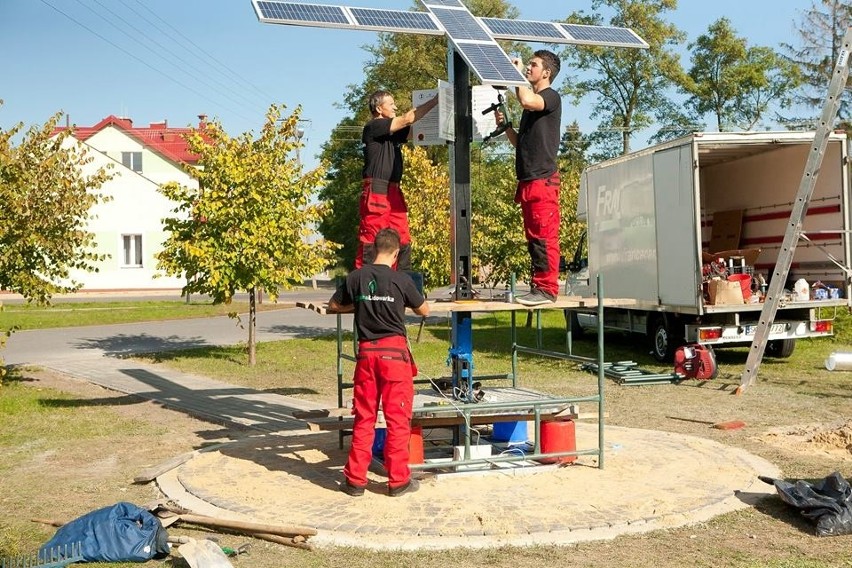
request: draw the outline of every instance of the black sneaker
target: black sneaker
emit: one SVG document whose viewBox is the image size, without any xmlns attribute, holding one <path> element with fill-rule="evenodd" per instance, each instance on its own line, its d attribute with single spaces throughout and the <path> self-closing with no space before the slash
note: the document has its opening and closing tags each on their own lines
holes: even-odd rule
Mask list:
<svg viewBox="0 0 852 568">
<path fill-rule="evenodd" d="M 393 488 L 389 487 L 388 491 L 388 495 L 392 497 L 397 497 L 406 494 L 414 493 L 419 489 L 420 485 L 419 481 L 415 479 L 410 479 L 407 483 L 401 486 Z"/>
<path fill-rule="evenodd" d="M 556 302 L 556 296 L 543 291 L 538 288 L 533 288 L 530 293 L 516 298 L 517 303 L 527 306 L 535 306 L 548 304 Z"/>
<path fill-rule="evenodd" d="M 350 496 L 355 497 L 362 496 L 365 492 L 365 487 L 351 484 L 348 480 L 344 480 L 339 487 L 340 490 Z"/>
</svg>

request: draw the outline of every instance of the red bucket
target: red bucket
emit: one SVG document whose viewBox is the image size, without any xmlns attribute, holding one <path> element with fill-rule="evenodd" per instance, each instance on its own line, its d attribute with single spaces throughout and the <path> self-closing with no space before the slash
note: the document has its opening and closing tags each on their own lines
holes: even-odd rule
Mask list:
<svg viewBox="0 0 852 568">
<path fill-rule="evenodd" d="M 728 276 L 728 281 L 739 282 L 742 290 L 742 294 L 744 301 L 748 301 L 751 296 L 751 276 L 748 274 L 732 274 Z"/>
</svg>

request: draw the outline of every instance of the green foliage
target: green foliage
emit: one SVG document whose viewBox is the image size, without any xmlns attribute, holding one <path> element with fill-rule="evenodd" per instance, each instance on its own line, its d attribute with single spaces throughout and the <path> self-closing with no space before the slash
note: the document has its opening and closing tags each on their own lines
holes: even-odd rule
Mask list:
<svg viewBox="0 0 852 568">
<path fill-rule="evenodd" d="M 852 3 L 835 0 L 813 0 L 808 8 L 802 11 L 802 18 L 796 29 L 799 41 L 798 45 L 782 42 L 781 47 L 787 60 L 797 68 L 801 74 L 801 83 L 796 95 L 796 101 L 820 112 L 828 95 L 826 89 L 830 81 L 835 63 L 839 57 L 845 33 L 852 23 Z M 839 121 L 848 121 L 852 115 L 848 92 L 841 95 L 838 116 Z M 788 122 L 796 122 L 801 119 L 787 119 Z M 810 122 L 807 127 L 812 128 Z"/>
<path fill-rule="evenodd" d="M 296 132 L 300 109 L 280 121 L 282 107 L 273 105 L 267 113 L 266 122 L 256 139 L 250 131 L 232 139 L 216 121 L 208 122 L 203 130 L 193 130 L 187 136 L 189 149 L 200 157 L 198 168 L 187 167 L 187 172 L 198 181 L 198 189 L 167 182 L 159 190 L 176 204 L 175 217 L 164 219 L 164 226 L 169 235 L 157 257 L 160 268 L 170 275 L 188 275 L 188 282 L 182 291 L 210 295 L 215 303 L 229 303 L 236 292 L 264 288 L 274 301 L 280 288 L 287 289 L 327 267 L 336 245 L 327 241 L 309 242 L 313 229 L 325 215 L 326 207 L 312 201 L 317 187 L 323 182 L 323 167 L 305 173 L 294 151 L 301 145 Z"/>
<path fill-rule="evenodd" d="M 604 19 L 600 12 L 603 8 L 614 13 L 608 24 L 631 28 L 649 44 L 649 50 L 584 46 L 578 47 L 572 46 L 562 50 L 563 69 L 575 69 L 586 73 L 582 78 L 568 77 L 562 91 L 578 101 L 589 94 L 595 97 L 591 117 L 600 119 L 601 131 L 591 138 L 604 150 L 597 158 L 612 157 L 617 147 L 621 154 L 630 152 L 631 135 L 652 125 L 660 109 L 670 107 L 667 90 L 683 80 L 683 71 L 674 50 L 684 38 L 684 34 L 673 25 L 663 20 L 663 14 L 676 8 L 678 0 L 593 0 L 591 15 L 580 11 L 572 13 L 566 21 L 584 24 L 603 25 Z"/>
<path fill-rule="evenodd" d="M 353 118 L 346 118 L 333 131 L 330 140 L 322 145 L 322 155 L 327 164 L 326 184 L 320 189 L 319 198 L 328 205 L 330 210 L 319 225 L 319 231 L 325 238 L 341 244 L 338 254 L 337 264 L 347 267 L 353 267 L 358 245 L 358 215 L 362 183 L 363 154 L 360 141 L 362 125 Z"/>
<path fill-rule="evenodd" d="M 757 124 L 767 111 L 770 103 L 777 101 L 782 108 L 791 104 L 791 92 L 798 82 L 798 74 L 796 68 L 767 47 L 748 47 L 746 39 L 737 36 L 728 19 L 721 18 L 709 26 L 708 33 L 699 36 L 696 42 L 690 45 L 692 66 L 682 88 L 689 95 L 686 104 L 699 115 L 710 114 L 715 117 L 717 130 L 722 131 L 731 130 L 735 127 L 750 130 Z"/>
<path fill-rule="evenodd" d="M 105 169 L 93 169 L 85 146 L 77 143 L 68 129 L 54 135 L 61 114 L 57 113 L 43 125 L 29 127 L 18 146 L 11 141 L 24 129 L 20 122 L 8 131 L 0 128 L 0 255 L 0 289 L 19 293 L 29 301 L 48 303 L 54 294 L 78 290 L 81 284 L 70 279 L 70 270 L 97 271 L 95 264 L 107 258 L 91 251 L 95 236 L 86 230 L 92 206 L 107 199 L 99 191 L 101 186 L 112 177 Z"/>
<path fill-rule="evenodd" d="M 521 278 L 530 272 L 530 260 L 524 236 L 520 207 L 513 202 L 517 184 L 514 168 L 514 149 L 510 147 L 506 152 L 496 155 L 473 155 L 479 165 L 472 176 L 471 239 L 474 267 L 474 274 L 478 274 L 482 284 L 493 286 L 509 282 L 512 272 Z"/>
<path fill-rule="evenodd" d="M 446 168 L 432 163 L 423 147 L 402 147 L 406 166 L 402 182 L 407 191 L 407 203 L 411 235 L 412 259 L 412 268 L 425 274 L 424 286 L 429 289 L 448 284 L 450 280 L 451 251 L 450 246 L 450 207 L 449 176 Z"/>
</svg>

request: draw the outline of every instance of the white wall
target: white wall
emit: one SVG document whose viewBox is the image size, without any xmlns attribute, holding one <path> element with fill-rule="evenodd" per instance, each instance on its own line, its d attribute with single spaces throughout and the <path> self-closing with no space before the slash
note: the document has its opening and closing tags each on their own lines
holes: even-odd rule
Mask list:
<svg viewBox="0 0 852 568">
<path fill-rule="evenodd" d="M 71 276 L 74 280 L 83 283 L 83 289 L 90 291 L 131 289 L 140 290 L 174 289 L 183 287 L 184 278 L 165 277 L 161 271 L 156 270 L 155 254 L 161 250 L 166 235 L 163 229 L 162 218 L 173 215 L 174 204 L 158 192 L 159 184 L 146 176 L 135 173 L 121 164 L 121 151 L 141 151 L 141 145 L 114 128 L 111 133 L 103 132 L 104 136 L 93 136 L 99 144 L 114 144 L 117 149 L 117 161 L 90 147 L 86 148 L 93 161 L 84 167 L 85 175 L 91 175 L 100 168 L 112 164 L 113 179 L 105 183 L 100 189 L 101 193 L 112 197 L 111 201 L 94 206 L 91 211 L 93 218 L 87 227 L 95 236 L 97 254 L 109 254 L 109 258 L 97 264 L 98 272 L 74 271 Z M 142 267 L 126 266 L 124 262 L 123 235 L 142 235 Z M 173 165 L 171 179 L 177 179 L 185 185 L 195 185 L 194 181 Z M 147 165 L 145 159 L 153 153 L 146 152 L 143 162 L 143 170 Z M 107 154 L 116 154 L 109 146 L 100 146 L 107 149 Z M 131 146 L 130 142 L 136 143 L 136 147 Z"/>
</svg>

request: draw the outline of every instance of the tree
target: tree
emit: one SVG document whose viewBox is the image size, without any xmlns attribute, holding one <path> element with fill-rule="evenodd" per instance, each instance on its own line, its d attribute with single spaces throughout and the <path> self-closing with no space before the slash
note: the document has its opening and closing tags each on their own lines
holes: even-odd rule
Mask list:
<svg viewBox="0 0 852 568">
<path fill-rule="evenodd" d="M 690 95 L 686 103 L 696 110 L 700 116 L 709 113 L 715 116 L 718 131 L 727 130 L 726 126 L 732 124 L 737 102 L 744 87 L 748 72 L 744 65 L 747 50 L 745 38 L 738 37 L 727 18 L 721 18 L 709 26 L 708 33 L 700 35 L 696 41 L 690 44 L 692 66 L 688 73 L 688 80 L 683 89 Z"/>
<path fill-rule="evenodd" d="M 620 153 L 629 153 L 632 134 L 652 125 L 659 109 L 666 106 L 668 89 L 683 80 L 683 72 L 674 49 L 684 38 L 684 34 L 673 25 L 664 21 L 662 17 L 665 12 L 676 8 L 678 0 L 592 0 L 592 12 L 605 8 L 614 12 L 609 25 L 631 28 L 650 45 L 648 49 L 609 48 L 589 46 L 573 47 L 562 50 L 563 68 L 574 68 L 587 73 L 586 78 L 569 78 L 562 90 L 577 102 L 587 95 L 594 94 L 595 98 L 591 117 L 600 119 L 601 131 L 592 136 L 594 143 L 605 146 L 606 154 L 613 154 L 613 142 L 618 139 Z M 571 14 L 566 21 L 583 24 L 603 25 L 604 18 L 598 13 L 586 14 L 580 11 Z"/>
<path fill-rule="evenodd" d="M 28 301 L 43 304 L 49 303 L 53 294 L 76 291 L 82 285 L 70 279 L 70 270 L 97 271 L 95 264 L 108 256 L 93 252 L 94 235 L 86 229 L 94 205 L 106 200 L 99 188 L 113 176 L 105 169 L 94 169 L 85 146 L 75 142 L 69 129 L 55 134 L 61 113 L 57 113 L 42 126 L 29 128 L 17 146 L 12 141 L 23 129 L 21 122 L 8 131 L 0 129 L 0 252 L 0 289 L 22 294 Z"/>
<path fill-rule="evenodd" d="M 800 40 L 797 46 L 783 42 L 781 46 L 788 61 L 797 67 L 801 75 L 801 85 L 795 97 L 796 101 L 811 109 L 821 110 L 825 102 L 834 66 L 840 54 L 845 33 L 852 23 L 852 5 L 849 1 L 833 0 L 812 0 L 810 8 L 802 12 L 802 19 L 795 30 Z M 843 95 L 840 100 L 838 120 L 847 122 L 850 118 L 850 101 L 848 95 Z M 802 119 L 785 118 L 785 122 L 795 122 Z"/>
<path fill-rule="evenodd" d="M 750 131 L 759 123 L 773 103 L 784 110 L 793 104 L 795 90 L 801 83 L 801 76 L 798 68 L 769 47 L 756 46 L 749 48 L 746 57 L 746 66 L 753 71 L 746 81 L 745 88 L 738 101 L 734 119 L 740 128 Z"/>
<path fill-rule="evenodd" d="M 301 146 L 297 126 L 301 109 L 279 121 L 284 106 L 271 105 L 258 138 L 249 131 L 234 139 L 228 136 L 217 121 L 208 122 L 203 129 L 193 129 L 186 137 L 190 151 L 199 156 L 198 168 L 187 166 L 186 170 L 198 183 L 198 188 L 185 187 L 173 182 L 162 185 L 160 191 L 177 204 L 173 211 L 176 216 L 163 220 L 168 236 L 157 258 L 159 267 L 170 275 L 186 275 L 187 283 L 182 292 L 209 294 L 215 303 L 229 303 L 236 291 L 246 290 L 249 294 L 248 352 L 250 366 L 255 364 L 256 293 L 262 287 L 275 301 L 279 288 L 287 289 L 327 267 L 336 246 L 326 241 L 309 242 L 314 229 L 324 216 L 326 208 L 311 201 L 324 176 L 323 167 L 304 173 L 295 151 Z"/>
<path fill-rule="evenodd" d="M 403 179 L 403 186 L 415 189 L 409 192 L 407 202 L 411 236 L 412 264 L 424 273 L 424 287 L 429 289 L 449 283 L 451 262 L 449 178 L 447 170 L 443 165 L 434 165 L 422 147 L 402 147 L 406 166 Z"/>
<path fill-rule="evenodd" d="M 708 31 L 689 46 L 692 51 L 691 60 L 692 64 L 682 88 L 689 96 L 685 105 L 699 116 L 710 114 L 714 117 L 718 131 L 732 130 L 736 127 L 748 130 L 754 127 L 766 112 L 770 103 L 777 100 L 782 107 L 790 105 L 791 100 L 789 94 L 797 82 L 797 74 L 793 66 L 778 56 L 772 49 L 764 47 L 748 47 L 746 39 L 738 36 L 727 18 L 721 18 L 709 26 Z"/>
</svg>

